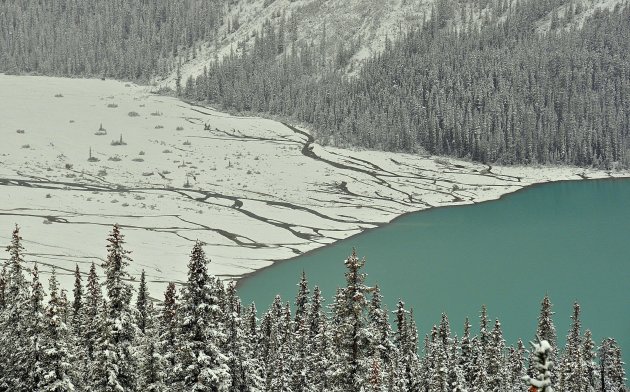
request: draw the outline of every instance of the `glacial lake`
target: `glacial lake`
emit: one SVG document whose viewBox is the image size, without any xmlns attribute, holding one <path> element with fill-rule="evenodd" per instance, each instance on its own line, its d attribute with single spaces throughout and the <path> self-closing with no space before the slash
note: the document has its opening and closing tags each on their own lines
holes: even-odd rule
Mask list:
<svg viewBox="0 0 630 392">
<path fill-rule="evenodd" d="M 438 208 L 403 216 L 388 224 L 288 261 L 280 262 L 245 279 L 238 286 L 243 303 L 255 302 L 261 316 L 277 293 L 293 304 L 300 275 L 305 270 L 311 289 L 316 283 L 324 291 L 327 305 L 331 303 L 336 288 L 344 284 L 344 260 L 355 246 L 359 257 L 366 257 L 367 284 L 380 286 L 389 309 L 393 310 L 399 298 L 404 300 L 408 308 L 413 308 L 421 340 L 440 319 L 442 311 L 447 313 L 454 333 L 461 336 L 465 317 L 469 316 L 476 333 L 481 304 L 487 304 L 490 319 L 500 318 L 507 344 L 514 344 L 520 336 L 526 342 L 533 339 L 542 298 L 546 293 L 550 294 L 559 341 L 562 348 L 571 322 L 572 302 L 579 301 L 582 312 L 582 332 L 590 328 L 598 345 L 603 337 L 613 336 L 621 344 L 626 364 L 630 363 L 630 179 L 561 182 L 531 187 L 494 201 L 468 206 Z"/>
</svg>

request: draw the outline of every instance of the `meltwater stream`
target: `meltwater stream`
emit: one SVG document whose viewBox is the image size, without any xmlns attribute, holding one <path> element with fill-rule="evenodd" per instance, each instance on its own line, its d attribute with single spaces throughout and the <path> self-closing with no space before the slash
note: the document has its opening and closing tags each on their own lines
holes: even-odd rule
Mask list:
<svg viewBox="0 0 630 392">
<path fill-rule="evenodd" d="M 526 342 L 534 337 L 541 299 L 548 292 L 552 301 L 559 341 L 562 347 L 571 322 L 572 302 L 579 301 L 582 311 L 582 330 L 591 329 L 597 344 L 605 337 L 614 337 L 620 342 L 626 363 L 630 363 L 630 180 L 560 182 L 532 187 L 495 201 L 469 206 L 439 208 L 404 216 L 389 224 L 289 261 L 278 263 L 243 280 L 238 287 L 244 303 L 255 301 L 260 312 L 266 310 L 277 292 L 286 301 L 294 302 L 300 273 L 305 270 L 311 286 L 320 285 L 330 305 L 336 288 L 344 283 L 344 260 L 355 246 L 360 257 L 366 257 L 367 284 L 379 284 L 389 309 L 394 309 L 399 298 L 403 299 L 408 307 L 413 307 L 421 337 L 430 332 L 431 325 L 438 323 L 442 312 L 448 313 L 453 332 L 461 336 L 465 317 L 470 316 L 474 331 L 478 331 L 478 315 L 482 304 L 486 304 L 491 318 L 500 318 L 507 344 L 514 344 L 520 336 Z"/>
</svg>

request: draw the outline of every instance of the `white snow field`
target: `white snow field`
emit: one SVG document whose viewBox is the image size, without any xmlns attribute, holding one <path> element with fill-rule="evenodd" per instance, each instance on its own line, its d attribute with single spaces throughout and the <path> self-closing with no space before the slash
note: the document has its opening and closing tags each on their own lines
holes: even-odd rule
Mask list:
<svg viewBox="0 0 630 392">
<path fill-rule="evenodd" d="M 609 172 L 568 167 L 497 167 L 439 157 L 369 151 L 355 151 L 319 146 L 303 130 L 262 118 L 233 116 L 164 96 L 151 94 L 149 88 L 117 81 L 0 75 L 0 244 L 8 246 L 15 223 L 20 225 L 29 262 L 37 261 L 44 274 L 55 265 L 66 288 L 71 288 L 75 263 L 86 273 L 91 262 L 101 263 L 106 254 L 106 238 L 114 223 L 121 224 L 133 260 L 129 271 L 136 276 L 145 268 L 152 294 L 159 299 L 167 281 L 181 282 L 186 279 L 188 255 L 195 239 L 204 240 L 212 274 L 233 280 L 283 259 L 287 259 L 388 222 L 402 214 L 438 206 L 469 204 L 493 199 L 535 183 L 573 179 L 629 176 L 629 172 Z"/>
</svg>

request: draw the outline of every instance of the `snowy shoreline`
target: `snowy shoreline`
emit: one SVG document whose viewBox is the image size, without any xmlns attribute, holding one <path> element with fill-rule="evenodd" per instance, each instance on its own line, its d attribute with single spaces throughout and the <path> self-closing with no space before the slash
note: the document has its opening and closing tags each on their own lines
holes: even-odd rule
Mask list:
<svg viewBox="0 0 630 392">
<path fill-rule="evenodd" d="M 0 132 L 3 142 L 0 147 L 0 240 L 7 245 L 14 223 L 21 225 L 28 261 L 38 260 L 44 273 L 55 264 L 64 286 L 70 288 L 75 261 L 85 273 L 91 261 L 100 262 L 105 254 L 105 239 L 113 223 L 120 223 L 133 257 L 130 273 L 137 276 L 145 268 L 153 295 L 159 299 L 167 281 L 185 281 L 187 258 L 194 240 L 201 239 L 211 260 L 209 272 L 228 279 L 247 277 L 282 260 L 289 260 L 372 228 L 383 226 L 406 214 L 436 207 L 466 205 L 493 200 L 533 185 L 557 181 L 630 177 L 630 171 L 615 172 L 569 167 L 498 167 L 448 158 L 372 151 L 359 151 L 319 146 L 301 129 L 263 118 L 232 116 L 172 98 L 151 94 L 149 88 L 117 81 L 0 75 Z"/>
</svg>

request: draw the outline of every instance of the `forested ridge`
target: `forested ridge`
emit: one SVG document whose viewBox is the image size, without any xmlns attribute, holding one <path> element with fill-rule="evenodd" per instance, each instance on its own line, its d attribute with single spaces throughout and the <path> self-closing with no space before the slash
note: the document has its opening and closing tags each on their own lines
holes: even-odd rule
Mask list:
<svg viewBox="0 0 630 392">
<path fill-rule="evenodd" d="M 277 116 L 308 125 L 321 143 L 375 149 L 448 155 L 489 163 L 510 164 L 566 164 L 610 169 L 629 165 L 630 103 L 630 8 L 627 0 L 619 0 L 615 9 L 597 7 L 594 0 L 474 0 L 468 1 L 438 0 L 415 28 L 396 32 L 397 40 L 387 40 L 384 51 L 366 60 L 357 75 L 346 75 L 346 66 L 354 53 L 351 43 L 338 42 L 333 57 L 325 50 L 336 37 L 327 36 L 325 29 L 311 42 L 298 41 L 293 30 L 303 28 L 290 23 L 284 15 L 275 14 L 249 42 L 225 58 L 210 58 L 204 71 L 196 78 L 177 80 L 176 92 L 185 98 L 208 102 L 228 110 Z M 176 72 L 180 62 L 194 56 L 198 42 L 217 40 L 217 31 L 225 22 L 225 8 L 237 2 L 230 0 L 126 2 L 80 1 L 38 1 L 6 0 L 0 3 L 0 72 L 35 72 L 53 75 L 101 76 L 148 81 L 153 76 Z"/>
<path fill-rule="evenodd" d="M 536 336 L 550 345 L 541 356 L 545 343 L 530 353 L 520 340 L 513 346 L 507 346 L 499 320 L 491 321 L 483 306 L 475 332 L 467 318 L 462 337 L 452 335 L 448 317 L 444 314 L 420 342 L 412 311 L 401 300 L 393 312 L 385 308 L 379 286 L 368 286 L 362 268 L 365 262 L 353 252 L 346 260 L 346 283 L 327 306 L 318 287 L 310 288 L 305 275 L 299 280 L 295 301 L 283 301 L 278 295 L 259 320 L 256 305 L 242 305 L 234 283 L 225 283 L 207 273 L 208 260 L 199 241 L 195 244 L 189 257 L 187 282 L 179 287 L 169 282 L 162 302 L 154 302 L 148 293 L 144 271 L 140 277 L 138 289 L 134 289 L 126 269 L 132 261 L 119 226 L 115 225 L 107 239 L 107 256 L 100 269 L 92 262 L 85 284 L 77 265 L 72 299 L 58 284 L 54 269 L 45 290 L 36 264 L 27 264 L 18 227 L 14 230 L 0 281 L 0 390 L 13 392 L 52 391 L 130 391 L 424 391 L 526 391 L 528 387 L 521 377 L 545 372 L 549 369 L 531 364 L 554 363 L 548 378 L 555 390 L 560 392 L 627 391 L 620 349 L 614 338 L 607 338 L 596 346 L 589 330 L 582 331 L 579 305 L 575 303 L 564 350 L 558 349 L 551 302 L 546 295 L 542 301 Z"/>
<path fill-rule="evenodd" d="M 628 164 L 630 122 L 630 10 L 626 2 L 612 10 L 596 10 L 591 14 L 583 16 L 583 3 L 557 0 L 547 2 L 529 1 L 492 1 L 459 3 L 443 0 L 437 2 L 431 17 L 419 27 L 405 33 L 400 41 L 388 42 L 383 53 L 368 60 L 355 78 L 338 71 L 346 60 L 342 51 L 333 59 L 323 58 L 319 45 L 286 45 L 280 30 L 269 24 L 264 27 L 250 51 L 211 64 L 203 74 L 186 82 L 182 91 L 184 97 L 219 104 L 224 108 L 286 116 L 311 126 L 320 142 L 397 151 L 421 151 L 502 164 L 563 164 L 609 168 Z M 547 28 L 542 22 L 547 15 L 550 19 Z"/>
<path fill-rule="evenodd" d="M 169 73 L 175 67 L 177 56 L 182 52 L 193 54 L 195 44 L 201 40 L 210 41 L 216 38 L 216 31 L 222 22 L 224 0 L 184 0 L 180 1 L 160 0 L 143 1 L 59 0 L 5 0 L 0 3 L 0 72 L 19 73 L 36 73 L 60 76 L 92 76 L 134 80 L 147 82 L 152 75 Z"/>
</svg>

